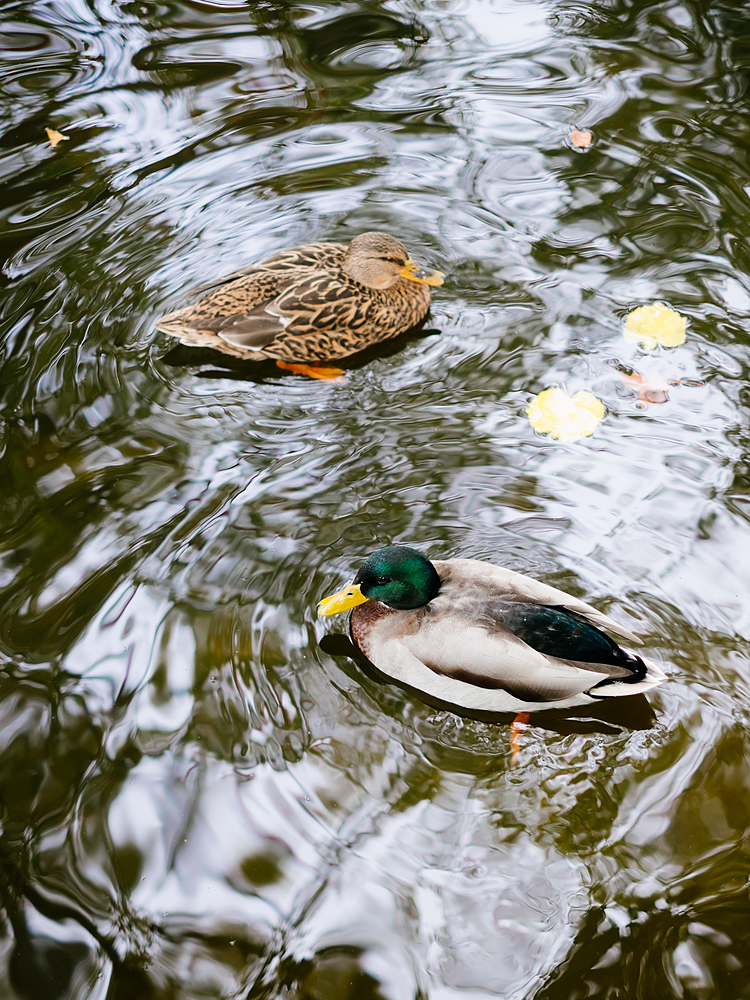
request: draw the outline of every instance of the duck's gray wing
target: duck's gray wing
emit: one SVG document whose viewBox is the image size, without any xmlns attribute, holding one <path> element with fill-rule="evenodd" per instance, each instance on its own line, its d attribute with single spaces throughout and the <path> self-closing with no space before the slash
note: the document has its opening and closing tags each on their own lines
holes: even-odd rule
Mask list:
<svg viewBox="0 0 750 1000">
<path fill-rule="evenodd" d="M 642 645 L 642 640 L 618 623 L 588 604 L 558 589 L 511 570 L 481 561 L 465 559 L 434 561 L 435 567 L 443 583 L 441 593 L 454 595 L 464 603 L 470 602 L 472 593 L 494 594 L 503 599 L 564 608 L 579 615 L 594 625 L 634 644 Z"/>
</svg>

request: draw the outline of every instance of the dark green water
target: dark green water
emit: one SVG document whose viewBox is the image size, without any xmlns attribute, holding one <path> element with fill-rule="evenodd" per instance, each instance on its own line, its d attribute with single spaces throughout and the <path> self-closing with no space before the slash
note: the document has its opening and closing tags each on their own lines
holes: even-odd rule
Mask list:
<svg viewBox="0 0 750 1000">
<path fill-rule="evenodd" d="M 5 0 L 1 5 L 2 355 L 0 854 L 0 995 L 9 1000 L 251 1000 L 579 1000 L 750 998 L 750 472 L 748 466 L 750 317 L 750 9 L 744 3 L 511 0 L 157 2 Z M 669 684 L 606 720 L 537 720 L 511 767 L 507 728 L 434 710 L 318 647 L 329 625 L 315 619 L 315 601 L 345 581 L 371 549 L 392 542 L 416 544 L 433 555 L 487 558 L 572 590 L 636 630 L 670 673 Z M 355 363 L 341 386 L 235 366 L 154 334 L 153 318 L 184 303 L 184 289 L 299 241 L 349 238 L 373 227 L 400 235 L 416 257 L 448 273 L 425 329 Z M 523 412 L 536 391 L 561 382 L 599 394 L 609 413 L 593 439 L 564 445 L 534 435 Z M 661 298 L 690 318 L 686 345 L 646 356 L 621 338 L 622 318 L 632 307 Z M 611 364 L 703 384 L 671 388 L 669 402 L 640 409 Z M 593 129 L 589 152 L 569 148 L 571 126 Z M 45 126 L 70 136 L 53 151 Z"/>
</svg>

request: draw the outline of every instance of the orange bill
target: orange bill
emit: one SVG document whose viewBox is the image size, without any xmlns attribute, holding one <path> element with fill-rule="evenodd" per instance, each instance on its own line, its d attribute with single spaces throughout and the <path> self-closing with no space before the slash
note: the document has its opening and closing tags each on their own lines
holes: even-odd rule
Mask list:
<svg viewBox="0 0 750 1000">
<path fill-rule="evenodd" d="M 420 267 L 409 257 L 404 268 L 400 273 L 401 276 L 410 280 L 432 286 L 441 286 L 444 282 L 444 275 L 440 272 L 432 269 Z"/>
</svg>

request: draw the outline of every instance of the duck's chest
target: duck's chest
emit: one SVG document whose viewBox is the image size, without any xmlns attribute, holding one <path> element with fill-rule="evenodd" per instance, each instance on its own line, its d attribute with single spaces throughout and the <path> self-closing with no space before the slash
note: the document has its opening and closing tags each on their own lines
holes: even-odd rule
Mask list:
<svg viewBox="0 0 750 1000">
<path fill-rule="evenodd" d="M 350 621 L 350 630 L 353 641 L 368 658 L 372 659 L 373 644 L 414 631 L 418 628 L 418 621 L 425 609 L 413 611 L 401 611 L 392 609 L 377 601 L 369 600 L 357 606 L 352 611 Z"/>
</svg>

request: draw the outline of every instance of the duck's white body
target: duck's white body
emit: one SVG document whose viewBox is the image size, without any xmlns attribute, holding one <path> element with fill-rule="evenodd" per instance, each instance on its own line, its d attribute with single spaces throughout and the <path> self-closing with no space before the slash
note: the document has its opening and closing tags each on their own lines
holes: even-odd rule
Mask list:
<svg viewBox="0 0 750 1000">
<path fill-rule="evenodd" d="M 577 598 L 518 573 L 482 561 L 457 559 L 433 562 L 441 581 L 439 594 L 427 604 L 413 610 L 396 610 L 371 599 L 353 609 L 351 622 L 352 638 L 376 668 L 394 681 L 439 702 L 472 711 L 494 713 L 536 712 L 542 709 L 566 709 L 589 705 L 605 698 L 629 696 L 652 689 L 667 678 L 656 664 L 642 657 L 632 658 L 638 669 L 560 657 L 537 651 L 503 624 L 504 616 L 521 613 L 515 608 L 530 605 L 573 612 L 578 618 L 627 641 L 641 646 L 641 640 L 613 620 Z M 527 617 L 533 623 L 535 613 L 532 608 Z"/>
</svg>

